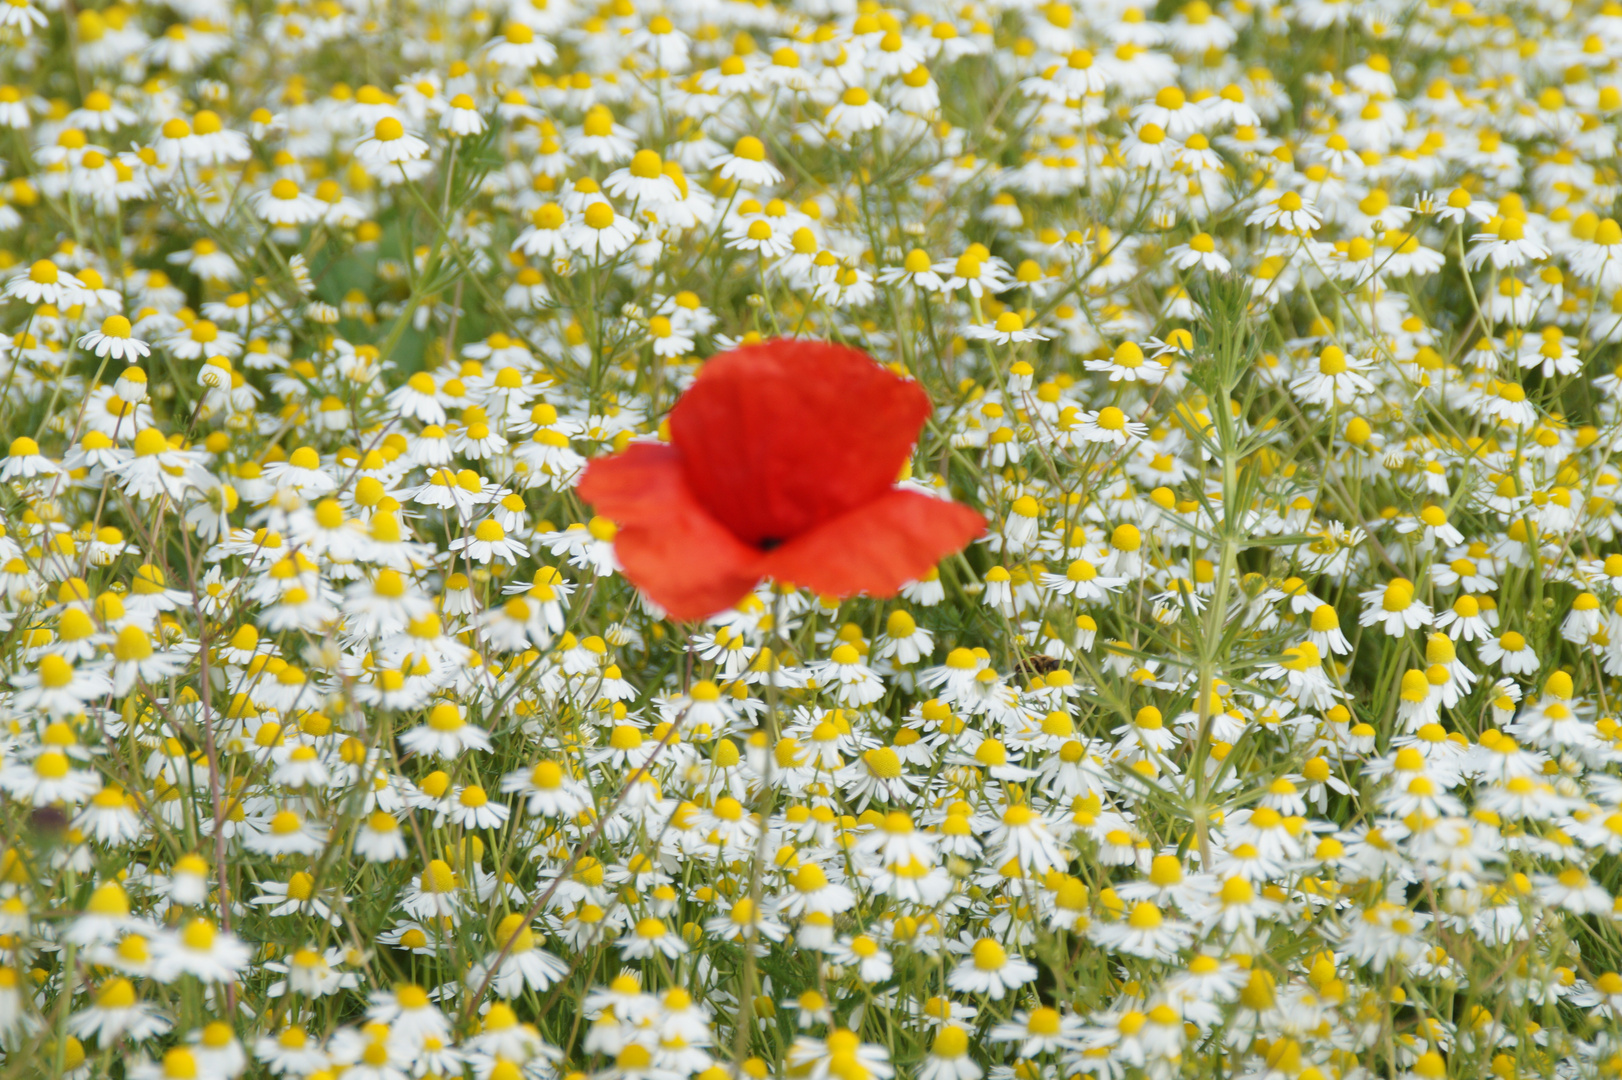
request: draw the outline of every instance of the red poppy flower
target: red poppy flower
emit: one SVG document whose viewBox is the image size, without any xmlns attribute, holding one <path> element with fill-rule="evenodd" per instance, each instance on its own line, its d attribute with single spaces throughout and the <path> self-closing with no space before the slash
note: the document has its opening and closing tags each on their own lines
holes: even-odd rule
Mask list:
<svg viewBox="0 0 1622 1080">
<path fill-rule="evenodd" d="M 620 453 L 592 461 L 578 487 L 580 496 L 619 525 L 615 551 L 627 577 L 678 620 L 698 619 L 732 607 L 766 576 L 829 595 L 890 595 L 980 534 L 985 521 L 964 506 L 893 486 L 931 409 L 921 387 L 884 369 L 858 350 L 828 343 L 775 340 L 712 357 L 669 414 L 670 443 L 633 443 Z"/>
</svg>

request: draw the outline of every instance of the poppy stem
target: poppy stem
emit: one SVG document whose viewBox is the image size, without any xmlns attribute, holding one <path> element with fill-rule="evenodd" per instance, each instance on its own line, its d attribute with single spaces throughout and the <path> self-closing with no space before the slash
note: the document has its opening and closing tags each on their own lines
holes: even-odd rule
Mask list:
<svg viewBox="0 0 1622 1080">
<path fill-rule="evenodd" d="M 784 596 L 774 585 L 770 643 L 761 647 L 772 651 L 767 673 L 766 747 L 764 777 L 757 809 L 762 823 L 769 821 L 774 808 L 775 794 L 772 777 L 776 760 L 774 754 L 780 731 L 777 671 L 786 640 L 782 635 Z M 733 1046 L 734 1076 L 740 1077 L 755 1016 L 754 997 L 756 978 L 757 927 L 752 923 L 744 932 L 744 966 L 741 974 Z M 762 875 L 768 831 L 762 828 L 757 839 L 750 869 L 751 920 L 758 920 L 762 899 Z"/>
</svg>

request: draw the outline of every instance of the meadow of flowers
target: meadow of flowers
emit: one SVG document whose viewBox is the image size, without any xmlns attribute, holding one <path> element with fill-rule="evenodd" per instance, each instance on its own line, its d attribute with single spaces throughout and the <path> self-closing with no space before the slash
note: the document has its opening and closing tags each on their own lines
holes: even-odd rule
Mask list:
<svg viewBox="0 0 1622 1080">
<path fill-rule="evenodd" d="M 0 1078 L 636 1080 L 1336 1080 L 1622 1076 L 1622 356 L 1622 5 L 1613 0 L 1051 0 L 260 0 L 2 0 L 0 38 Z"/>
</svg>

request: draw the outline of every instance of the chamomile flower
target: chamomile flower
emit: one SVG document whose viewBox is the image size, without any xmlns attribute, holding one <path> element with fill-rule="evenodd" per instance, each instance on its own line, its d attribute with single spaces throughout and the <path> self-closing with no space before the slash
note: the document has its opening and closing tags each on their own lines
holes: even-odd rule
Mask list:
<svg viewBox="0 0 1622 1080">
<path fill-rule="evenodd" d="M 47 304 L 59 308 L 73 307 L 83 291 L 82 283 L 73 275 L 64 271 L 51 259 L 41 259 L 13 275 L 5 286 L 4 295 L 32 304 Z"/>
<path fill-rule="evenodd" d="M 1539 661 L 1534 651 L 1520 632 L 1507 630 L 1495 637 L 1489 637 L 1477 647 L 1483 663 L 1498 665 L 1507 675 L 1532 674 L 1538 670 Z"/>
<path fill-rule="evenodd" d="M 488 734 L 482 729 L 467 722 L 460 708 L 448 702 L 441 702 L 430 709 L 425 723 L 407 731 L 400 736 L 401 745 L 409 752 L 427 754 L 453 759 L 470 750 L 489 752 L 493 747 Z"/>
<path fill-rule="evenodd" d="M 91 352 L 98 357 L 105 357 L 133 362 L 149 355 L 151 350 L 149 345 L 134 335 L 129 318 L 115 314 L 103 319 L 100 328 L 80 337 L 77 342 L 78 346 Z M 126 400 L 132 400 L 127 395 L 119 394 Z"/>
<path fill-rule="evenodd" d="M 495 953 L 506 952 L 497 965 L 494 954 L 485 964 L 475 964 L 467 973 L 468 986 L 479 987 L 488 979 L 492 992 L 503 998 L 517 998 L 524 990 L 545 991 L 569 973 L 569 966 L 539 945 L 536 932 L 519 912 L 504 917 L 497 926 L 490 944 Z"/>
<path fill-rule="evenodd" d="M 584 207 L 577 220 L 567 226 L 566 239 L 571 249 L 594 259 L 608 259 L 623 253 L 636 238 L 638 230 L 633 222 L 619 215 L 607 201 L 598 200 Z"/>
<path fill-rule="evenodd" d="M 1110 382 L 1130 382 L 1141 381 L 1151 384 L 1159 382 L 1167 373 L 1167 367 L 1158 360 L 1146 358 L 1141 347 L 1133 341 L 1125 341 L 1116 347 L 1109 360 L 1087 360 L 1084 365 L 1090 371 L 1108 374 Z"/>
<path fill-rule="evenodd" d="M 371 170 L 381 172 L 390 167 L 420 160 L 427 154 L 428 146 L 421 138 L 407 131 L 399 118 L 386 116 L 377 121 L 370 136 L 359 143 L 355 149 L 356 156 Z"/>
<path fill-rule="evenodd" d="M 1312 232 L 1320 226 L 1322 219 L 1316 207 L 1294 190 L 1287 190 L 1269 201 L 1264 202 L 1247 217 L 1246 224 L 1257 224 L 1270 229 L 1278 229 L 1285 232 Z"/>
<path fill-rule="evenodd" d="M 1012 311 L 1003 311 L 991 325 L 975 324 L 965 328 L 963 332 L 965 337 L 1001 345 L 1009 345 L 1022 342 L 1045 340 L 1047 336 L 1045 332 L 1035 329 L 1028 329 L 1020 315 Z"/>
<path fill-rule="evenodd" d="M 875 101 L 867 90 L 860 86 L 850 86 L 843 91 L 837 103 L 830 108 L 826 117 L 826 123 L 830 131 L 846 137 L 876 128 L 883 124 L 888 114 L 884 106 Z"/>
<path fill-rule="evenodd" d="M 1011 954 L 1003 944 L 991 938 L 981 938 L 964 948 L 965 955 L 947 976 L 948 987 L 963 993 L 983 994 L 993 1000 L 1000 1000 L 1036 977 L 1036 968 L 1017 953 Z"/>
<path fill-rule="evenodd" d="M 545 37 L 537 34 L 536 29 L 527 23 L 515 19 L 506 23 L 503 33 L 486 44 L 486 53 L 492 62 L 503 67 L 522 70 L 553 63 L 557 57 L 556 49 Z"/>
<path fill-rule="evenodd" d="M 1528 236 L 1524 222 L 1518 218 L 1503 218 L 1495 231 L 1475 234 L 1465 257 L 1465 265 L 1473 270 L 1487 263 L 1499 270 L 1517 267 L 1547 258 L 1551 252 L 1534 236 Z"/>
<path fill-rule="evenodd" d="M 622 956 L 628 959 L 643 958 L 659 955 L 670 959 L 687 952 L 688 945 L 660 919 L 652 916 L 639 919 L 617 943 Z"/>
<path fill-rule="evenodd" d="M 1185 270 L 1197 268 L 1216 273 L 1225 273 L 1232 269 L 1230 261 L 1216 249 L 1215 241 L 1209 234 L 1200 232 L 1186 242 L 1168 249 L 1167 254 L 1175 267 Z"/>
<path fill-rule="evenodd" d="M 269 224 L 277 226 L 296 226 L 315 221 L 326 213 L 328 207 L 316 198 L 303 194 L 294 180 L 282 178 L 277 180 L 268 188 L 252 197 L 251 202 L 259 216 Z"/>
<path fill-rule="evenodd" d="M 160 982 L 171 982 L 183 976 L 192 976 L 205 983 L 229 983 L 247 965 L 251 956 L 251 949 L 233 934 L 222 930 L 206 917 L 196 917 L 182 924 L 175 930 L 158 939 L 153 950 L 152 977 Z"/>
<path fill-rule="evenodd" d="M 1413 583 L 1398 577 L 1383 587 L 1369 590 L 1361 594 L 1363 607 L 1359 620 L 1361 626 L 1379 625 L 1389 636 L 1399 636 L 1431 624 L 1433 615 L 1429 606 L 1415 598 Z"/>
<path fill-rule="evenodd" d="M 55 475 L 59 470 L 58 464 L 43 455 L 36 440 L 26 436 L 19 436 L 11 441 L 6 459 L 0 466 L 0 480 L 28 479 Z"/>
<path fill-rule="evenodd" d="M 1368 365 L 1366 361 L 1349 357 L 1337 345 L 1324 346 L 1316 361 L 1315 370 L 1310 369 L 1290 384 L 1291 391 L 1302 401 L 1309 404 L 1326 405 L 1333 404 L 1348 405 L 1361 396 L 1374 393 L 1374 386 L 1365 375 Z"/>
<path fill-rule="evenodd" d="M 470 137 L 482 134 L 488 126 L 472 96 L 464 93 L 452 97 L 445 111 L 440 118 L 441 129 L 456 137 Z"/>
</svg>

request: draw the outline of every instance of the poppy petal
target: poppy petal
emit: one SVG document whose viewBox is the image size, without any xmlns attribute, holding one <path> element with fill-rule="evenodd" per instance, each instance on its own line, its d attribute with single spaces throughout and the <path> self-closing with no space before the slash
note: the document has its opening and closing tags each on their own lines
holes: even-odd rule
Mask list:
<svg viewBox="0 0 1622 1080">
<path fill-rule="evenodd" d="M 957 551 L 984 531 L 984 518 L 970 508 L 913 491 L 893 489 L 874 500 L 789 541 L 765 557 L 763 570 L 767 575 L 825 595 L 848 596 L 861 591 L 880 598 L 895 594 L 905 583 L 921 578 L 944 557 Z"/>
<path fill-rule="evenodd" d="M 699 501 L 743 542 L 753 545 L 783 542 L 882 495 L 894 483 L 931 408 L 920 386 L 881 367 L 859 350 L 824 342 L 775 340 L 712 357 L 669 415 L 672 443 L 681 449 L 688 482 Z"/>
<path fill-rule="evenodd" d="M 742 543 L 710 515 L 694 497 L 685 480 L 679 451 L 669 446 L 637 442 L 620 454 L 592 460 L 576 491 L 600 513 L 616 522 L 615 553 L 628 579 L 679 621 L 698 620 L 732 607 L 760 580 L 759 553 Z"/>
<path fill-rule="evenodd" d="M 622 451 L 590 460 L 576 488 L 578 496 L 593 506 L 598 513 L 622 525 L 656 517 L 670 497 L 671 484 L 681 477 L 681 453 L 669 444 L 649 442 L 632 442 Z"/>
</svg>

